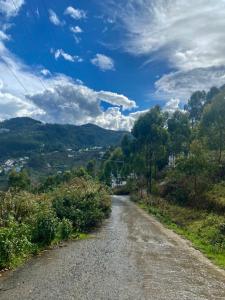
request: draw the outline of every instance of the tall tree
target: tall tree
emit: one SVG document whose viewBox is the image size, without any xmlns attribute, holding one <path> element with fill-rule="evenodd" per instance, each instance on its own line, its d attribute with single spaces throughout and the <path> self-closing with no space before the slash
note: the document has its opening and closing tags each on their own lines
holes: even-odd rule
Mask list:
<svg viewBox="0 0 225 300">
<path fill-rule="evenodd" d="M 155 106 L 157 107 L 152 108 L 149 112 L 140 117 L 136 122 L 133 128 L 132 133 L 135 138 L 136 138 L 136 142 L 139 146 L 140 151 L 145 158 L 146 164 L 146 175 L 148 192 L 151 193 L 152 189 L 153 167 L 156 166 L 157 161 L 160 157 L 160 155 L 165 147 L 168 137 L 167 131 L 165 127 L 165 118 L 159 106 Z"/>
<path fill-rule="evenodd" d="M 222 153 L 225 149 L 225 101 L 224 92 L 222 92 L 216 96 L 213 100 L 211 104 L 207 105 L 204 111 L 201 123 L 201 131 L 202 133 L 206 138 L 209 148 L 218 152 L 218 161 L 220 164 L 222 157 Z"/>
<path fill-rule="evenodd" d="M 178 155 L 182 153 L 187 154 L 189 146 L 190 140 L 191 131 L 187 114 L 180 111 L 176 111 L 168 120 L 167 125 L 168 123 L 168 130 L 170 139 L 170 144 L 169 149 L 170 147 L 170 153 L 174 158 Z"/>
<path fill-rule="evenodd" d="M 204 104 L 206 100 L 206 95 L 205 91 L 197 91 L 192 94 L 190 99 L 189 99 L 188 103 L 185 107 L 185 110 L 188 111 L 189 115 L 189 119 L 191 120 L 192 127 L 193 129 L 194 125 L 200 121 L 202 115 Z"/>
</svg>

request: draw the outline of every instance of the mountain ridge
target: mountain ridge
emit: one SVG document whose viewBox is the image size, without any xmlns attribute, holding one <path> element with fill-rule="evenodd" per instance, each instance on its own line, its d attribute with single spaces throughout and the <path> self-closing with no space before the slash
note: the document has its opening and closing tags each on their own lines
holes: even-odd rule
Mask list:
<svg viewBox="0 0 225 300">
<path fill-rule="evenodd" d="M 56 150 L 60 151 L 69 148 L 76 150 L 87 147 L 106 147 L 119 145 L 123 137 L 128 132 L 122 131 L 117 131 L 105 129 L 94 124 L 75 125 L 67 124 L 55 124 L 43 123 L 40 121 L 27 117 L 19 117 L 6 120 L 0 122 L 0 153 L 1 159 L 12 156 L 15 157 L 21 156 L 33 151 L 40 152 L 48 152 Z"/>
</svg>

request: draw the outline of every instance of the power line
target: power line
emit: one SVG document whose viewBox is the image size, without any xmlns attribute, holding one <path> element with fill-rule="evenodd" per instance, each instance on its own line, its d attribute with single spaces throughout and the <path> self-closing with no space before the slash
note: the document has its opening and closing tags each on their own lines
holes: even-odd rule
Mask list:
<svg viewBox="0 0 225 300">
<path fill-rule="evenodd" d="M 4 62 L 11 74 L 12 74 L 19 84 L 20 85 L 21 85 L 23 89 L 24 89 L 27 94 L 29 94 L 28 90 L 26 88 L 22 82 L 17 76 L 15 72 L 14 73 L 13 69 L 11 69 L 7 61 L 2 57 L 1 58 L 3 62 Z"/>
<path fill-rule="evenodd" d="M 41 78 L 37 76 L 37 78 L 41 84 L 45 91 L 47 88 L 44 83 L 42 79 Z M 13 7 L 14 5 L 16 12 L 18 9 L 16 5 L 14 0 L 11 0 L 13 4 Z M 25 27 L 26 25 L 25 24 L 27 23 L 24 23 Z M 25 34 L 25 31 L 24 32 Z M 25 35 L 26 37 L 26 34 Z"/>
</svg>

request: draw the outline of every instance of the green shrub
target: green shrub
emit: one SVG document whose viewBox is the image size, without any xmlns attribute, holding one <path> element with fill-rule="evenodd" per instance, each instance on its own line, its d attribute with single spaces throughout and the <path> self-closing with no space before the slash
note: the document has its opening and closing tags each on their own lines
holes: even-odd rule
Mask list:
<svg viewBox="0 0 225 300">
<path fill-rule="evenodd" d="M 49 245 L 55 239 L 57 231 L 58 224 L 58 220 L 57 219 L 53 213 L 49 212 L 48 214 L 39 215 L 37 219 L 36 224 L 33 231 L 33 242 L 44 245 Z"/>
<path fill-rule="evenodd" d="M 31 242 L 31 232 L 29 226 L 24 224 L 20 224 L 12 220 L 10 220 L 6 227 L 0 228 L 0 268 L 11 267 L 9 266 L 16 265 L 21 259 L 25 258 L 27 254 L 31 251 L 33 246 Z"/>
<path fill-rule="evenodd" d="M 63 218 L 63 220 L 61 222 L 59 228 L 60 226 L 60 236 L 63 240 L 67 240 L 71 235 L 73 231 L 73 226 L 72 222 L 67 219 Z"/>
<path fill-rule="evenodd" d="M 225 211 L 225 182 L 220 182 L 222 183 L 215 184 L 211 190 L 206 194 L 206 204 L 207 204 L 209 209 L 216 211 L 223 214 Z"/>
<path fill-rule="evenodd" d="M 99 224 L 103 219 L 105 217 L 109 215 L 111 205 L 111 201 L 105 190 L 98 184 L 93 181 L 87 181 L 84 179 L 77 179 L 72 182 L 57 189 L 53 195 L 53 206 L 55 210 L 57 215 L 61 220 L 65 218 L 69 220 L 73 223 L 74 228 L 78 231 L 86 231 L 95 226 Z"/>
<path fill-rule="evenodd" d="M 40 194 L 34 194 L 20 190 L 10 190 L 6 192 L 0 192 L 0 268 L 15 266 L 21 262 L 27 255 L 36 252 L 45 245 L 50 245 L 52 241 L 64 240 L 68 239 L 74 230 L 80 231 L 86 231 L 97 225 L 105 217 L 110 214 L 111 200 L 107 191 L 98 183 L 86 177 L 80 177 L 66 183 L 62 184 L 50 191 Z"/>
<path fill-rule="evenodd" d="M 39 197 L 36 195 L 34 195 L 25 191 L 18 191 L 20 192 L 10 190 L 6 192 L 0 192 L 0 226 L 4 226 L 7 221 L 12 217 L 13 217 L 15 221 L 20 222 L 28 222 L 28 220 L 32 219 L 38 208 L 38 201 Z"/>
</svg>

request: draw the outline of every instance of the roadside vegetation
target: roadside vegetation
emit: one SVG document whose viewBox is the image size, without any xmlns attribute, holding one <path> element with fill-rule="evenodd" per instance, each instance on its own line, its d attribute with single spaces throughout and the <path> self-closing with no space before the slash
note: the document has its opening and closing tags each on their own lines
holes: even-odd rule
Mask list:
<svg viewBox="0 0 225 300">
<path fill-rule="evenodd" d="M 132 130 L 132 135 L 124 137 L 120 147 L 110 152 L 102 166 L 101 177 L 107 184 L 113 177 L 118 181 L 127 181 L 127 186 L 116 188 L 116 192 L 125 194 L 129 192 L 134 200 L 149 212 L 157 217 L 171 228 L 191 240 L 195 247 L 199 249 L 220 266 L 225 267 L 225 87 L 218 88 L 214 87 L 207 93 L 203 91 L 197 91 L 192 95 L 184 109 L 173 112 L 164 112 L 157 106 L 141 116 L 136 122 Z"/>
<path fill-rule="evenodd" d="M 28 174 L 24 171 L 20 173 L 12 172 L 9 177 L 9 187 L 8 191 L 0 192 L 0 269 L 11 268 L 17 266 L 30 256 L 51 245 L 55 245 L 61 241 L 79 237 L 81 233 L 87 233 L 101 223 L 103 219 L 109 216 L 111 208 L 111 202 L 107 188 L 94 179 L 83 169 L 80 169 L 58 175 L 49 177 L 39 185 L 32 186 Z"/>
</svg>

